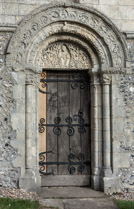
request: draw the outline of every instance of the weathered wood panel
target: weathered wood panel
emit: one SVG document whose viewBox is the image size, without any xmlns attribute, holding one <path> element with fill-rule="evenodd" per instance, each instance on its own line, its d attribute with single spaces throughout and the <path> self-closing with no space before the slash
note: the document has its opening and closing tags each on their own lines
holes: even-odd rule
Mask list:
<svg viewBox="0 0 134 209">
<path fill-rule="evenodd" d="M 47 124 L 54 124 L 54 120 L 57 115 L 57 103 L 58 99 L 57 88 L 57 82 L 47 82 L 47 116 Z M 48 153 L 47 156 L 47 162 L 53 162 L 57 161 L 58 156 L 57 153 L 58 150 L 57 149 L 58 145 L 57 147 L 57 135 L 54 134 L 54 127 L 50 126 L 47 126 L 47 151 L 53 151 L 53 153 Z M 47 173 L 55 172 L 53 173 L 56 174 L 57 174 L 57 165 L 47 165 Z M 57 79 L 57 73 L 47 72 L 47 79 Z"/>
<path fill-rule="evenodd" d="M 65 72 L 51 72 L 53 71 L 47 73 L 47 89 L 46 87 L 47 95 L 46 101 L 47 109 L 47 119 L 46 123 L 47 135 L 47 151 L 53 151 L 53 153 L 47 153 L 47 163 L 51 163 L 47 167 L 47 174 L 52 172 L 56 175 L 43 176 L 42 179 L 43 185 L 48 186 L 72 186 L 70 185 L 79 186 L 85 186 L 89 185 L 90 166 L 86 166 L 85 164 L 82 164 L 82 161 L 90 160 L 90 140 L 89 133 L 90 131 L 89 126 L 85 127 L 85 132 L 81 133 L 80 129 L 84 128 L 82 124 L 89 124 L 89 119 L 90 115 L 89 108 L 90 103 L 89 98 L 89 85 L 84 86 L 80 81 L 84 74 L 76 72 L 75 73 Z M 54 130 L 60 129 L 60 133 L 56 135 L 56 133 Z M 74 158 L 69 158 L 70 153 L 74 155 Z M 80 155 L 83 154 L 84 158 L 80 159 Z M 58 118 L 59 122 L 58 123 L 54 120 Z M 70 122 L 66 120 L 68 117 L 71 121 Z M 69 164 L 70 159 L 73 163 Z M 84 171 L 81 169 L 84 165 Z M 74 82 L 71 80 L 74 79 Z M 86 73 L 86 77 L 88 76 Z M 68 169 L 72 168 L 72 170 Z"/>
<path fill-rule="evenodd" d="M 69 115 L 70 107 L 69 109 L 70 103 L 69 91 L 70 89 L 69 82 L 63 81 L 65 82 L 58 82 L 58 108 L 58 115 L 61 119 L 61 124 L 66 124 L 66 119 Z M 68 161 L 69 149 L 69 137 L 67 134 L 67 127 L 65 126 L 64 125 L 61 129 L 61 133 L 58 137 L 58 162 L 66 162 Z M 68 174 L 68 165 L 59 165 L 58 168 L 58 174 Z M 58 79 L 60 80 L 69 79 L 69 74 L 67 73 L 59 73 L 58 75 Z"/>
<path fill-rule="evenodd" d="M 78 124 L 78 116 L 80 108 L 80 83 L 78 82 L 71 82 L 70 85 L 70 116 L 72 119 L 72 124 Z M 73 127 L 74 131 L 74 135 L 70 136 L 70 152 L 74 154 L 75 155 L 75 159 L 76 161 L 78 160 L 77 157 L 80 152 L 81 154 L 81 142 L 80 133 L 78 131 L 79 126 L 75 126 Z M 79 78 L 79 73 L 71 73 L 71 78 L 78 80 Z M 80 174 L 80 172 L 78 172 L 78 167 L 80 166 L 72 166 L 76 169 L 74 174 Z"/>
<path fill-rule="evenodd" d="M 84 153 L 84 159 L 86 160 L 90 160 L 90 146 L 91 148 L 90 143 L 90 92 L 88 80 L 88 75 L 83 73 L 82 76 L 83 77 L 85 82 L 82 82 L 80 85 L 80 91 L 81 99 L 80 97 L 81 108 L 83 111 L 83 116 L 84 122 L 85 124 L 89 124 L 89 126 L 87 127 L 85 127 L 85 131 L 82 135 L 81 133 L 81 145 L 82 153 Z M 84 169 L 83 174 L 89 174 L 90 172 L 90 164 L 89 166 L 85 166 Z"/>
</svg>

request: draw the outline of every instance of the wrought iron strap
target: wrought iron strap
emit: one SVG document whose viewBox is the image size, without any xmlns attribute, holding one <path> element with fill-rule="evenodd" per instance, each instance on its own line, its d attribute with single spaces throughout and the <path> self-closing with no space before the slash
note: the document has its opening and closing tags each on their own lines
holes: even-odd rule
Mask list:
<svg viewBox="0 0 134 209">
<path fill-rule="evenodd" d="M 39 164 L 40 166 L 45 165 L 90 165 L 90 161 L 85 161 L 75 162 L 69 161 L 71 162 L 46 162 L 40 161 Z"/>
<path fill-rule="evenodd" d="M 48 84 L 48 83 L 53 82 L 70 82 L 71 84 L 71 88 L 75 90 L 78 86 L 80 86 L 80 89 L 85 89 L 86 85 L 88 85 L 89 81 L 90 80 L 86 77 L 82 78 L 78 78 L 62 79 L 48 79 L 44 78 L 40 79 L 41 84 L 42 83 L 41 87 L 44 88 L 46 88 Z M 51 94 L 51 92 L 44 91 L 40 89 L 39 90 L 40 92 L 44 94 Z M 79 85 L 78 84 L 79 82 Z"/>
<path fill-rule="evenodd" d="M 65 120 L 66 124 L 59 123 L 61 122 L 61 118 L 59 117 L 54 118 L 54 124 L 45 124 L 45 119 L 43 118 L 40 119 L 39 128 L 39 132 L 42 133 L 45 131 L 45 126 L 50 127 L 54 127 L 53 129 L 53 133 L 57 135 L 57 136 L 61 134 L 61 127 L 68 127 L 67 131 L 67 135 L 72 136 L 74 135 L 75 131 L 74 127 L 78 127 L 78 132 L 81 134 L 85 133 L 86 131 L 85 127 L 88 127 L 89 125 L 90 124 L 85 124 L 84 121 L 83 115 L 82 111 L 79 111 L 78 115 L 79 119 L 78 117 L 78 123 L 74 124 L 72 124 L 72 118 L 68 116 Z"/>
<path fill-rule="evenodd" d="M 44 83 L 45 81 L 45 83 L 48 82 L 87 82 L 88 83 L 89 82 L 88 79 L 84 79 L 80 78 L 82 79 L 40 79 L 40 82 Z"/>
<path fill-rule="evenodd" d="M 39 154 L 39 159 L 40 159 L 39 163 L 40 169 L 40 173 L 47 175 L 54 174 L 53 171 L 48 173 L 42 172 L 45 170 L 45 166 L 48 165 L 58 165 L 56 166 L 64 165 L 68 165 L 68 170 L 70 174 L 75 174 L 76 170 L 80 173 L 84 172 L 85 166 L 89 166 L 90 165 L 90 161 L 88 160 L 84 160 L 84 158 L 85 158 L 83 153 L 79 153 L 78 155 L 73 155 L 75 154 L 71 153 L 68 155 L 68 161 L 66 162 L 61 162 L 59 161 L 55 162 L 51 161 L 53 162 L 46 161 L 46 159 L 44 155 L 45 154 L 53 153 L 53 151 L 45 151 L 47 152 L 43 152 Z"/>
</svg>

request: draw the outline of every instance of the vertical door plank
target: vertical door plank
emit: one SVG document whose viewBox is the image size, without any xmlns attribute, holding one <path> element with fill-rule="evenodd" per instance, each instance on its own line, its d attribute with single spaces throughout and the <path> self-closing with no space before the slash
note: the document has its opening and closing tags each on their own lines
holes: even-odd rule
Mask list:
<svg viewBox="0 0 134 209">
<path fill-rule="evenodd" d="M 61 119 L 61 124 L 66 124 L 65 118 L 69 116 L 69 105 L 70 101 L 69 92 L 69 82 L 58 82 L 58 115 Z M 61 162 L 68 162 L 69 146 L 69 137 L 67 134 L 67 127 L 65 126 L 64 125 L 61 129 L 61 133 L 58 137 L 58 161 Z M 68 174 L 68 165 L 59 165 L 58 168 L 58 174 Z M 69 77 L 68 73 L 62 72 L 60 73 L 58 73 L 58 79 L 69 79 Z"/>
<path fill-rule="evenodd" d="M 44 124 L 46 124 L 46 98 L 46 94 L 44 94 L 39 91 L 39 113 L 38 117 L 39 123 L 40 124 L 41 117 L 42 118 L 44 118 L 45 120 L 44 119 Z M 39 153 L 47 151 L 46 150 L 46 127 L 44 127 L 41 132 L 40 128 L 39 131 Z M 46 91 L 46 87 L 47 86 L 43 85 L 44 84 L 40 82 L 40 84 L 39 89 L 43 91 Z M 46 72 L 43 72 L 42 74 L 41 72 L 40 79 L 46 78 Z M 39 169 L 44 172 L 46 172 L 46 166 L 40 166 L 40 168 Z M 43 157 L 44 155 L 44 161 L 46 161 L 46 156 L 44 153 Z M 39 160 L 41 160 L 40 158 Z"/>
<path fill-rule="evenodd" d="M 84 122 L 85 124 L 89 124 L 90 122 L 90 94 L 89 83 L 87 82 L 83 82 L 81 83 L 80 94 L 81 95 L 80 98 L 81 108 L 83 111 L 83 116 Z M 82 153 L 84 153 L 85 159 L 86 160 L 90 160 L 90 139 L 89 126 L 87 127 L 85 127 L 86 132 L 82 134 L 81 135 L 81 139 Z M 83 173 L 84 174 L 89 174 L 90 172 L 90 166 L 85 166 Z M 88 78 L 88 74 L 87 73 L 83 73 L 82 77 L 84 78 Z"/>
<path fill-rule="evenodd" d="M 72 119 L 72 124 L 78 124 L 78 115 L 80 108 L 80 83 L 78 82 L 70 82 L 70 116 Z M 81 153 L 81 140 L 80 135 L 78 131 L 79 126 L 74 126 L 74 135 L 70 136 L 70 152 L 74 154 L 75 156 L 75 161 L 79 161 L 78 160 L 77 158 L 79 153 Z M 78 80 L 79 78 L 79 73 L 71 73 L 71 78 Z M 74 166 L 76 170 L 74 174 L 82 174 L 78 171 L 78 167 L 80 166 Z"/>
<path fill-rule="evenodd" d="M 57 97 L 58 99 L 57 92 L 57 82 L 47 82 L 47 93 L 48 91 L 47 98 L 47 124 L 54 124 L 54 118 L 57 117 Z M 47 156 L 47 162 L 56 162 L 57 160 L 57 135 L 55 135 L 53 131 L 54 127 L 52 126 L 47 126 L 47 151 L 52 151 L 55 153 L 48 153 Z M 47 173 L 52 172 L 53 170 L 54 174 L 57 174 L 57 165 L 47 165 Z M 56 73 L 48 72 L 47 73 L 47 79 L 57 79 L 57 75 Z"/>
</svg>

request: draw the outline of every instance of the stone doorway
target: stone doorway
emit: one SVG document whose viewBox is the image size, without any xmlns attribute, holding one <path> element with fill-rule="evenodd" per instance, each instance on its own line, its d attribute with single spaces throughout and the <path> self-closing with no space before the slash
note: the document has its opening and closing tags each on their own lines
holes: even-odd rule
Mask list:
<svg viewBox="0 0 134 209">
<path fill-rule="evenodd" d="M 106 192 L 112 187 L 116 192 L 119 187 L 119 178 L 116 176 L 115 157 L 113 150 L 113 140 L 115 135 L 114 122 L 116 105 L 114 101 L 114 93 L 116 93 L 116 74 L 120 74 L 124 73 L 130 69 L 128 50 L 124 39 L 120 32 L 108 18 L 96 10 L 89 8 L 85 8 L 79 5 L 65 4 L 57 4 L 55 5 L 45 5 L 32 12 L 20 25 L 11 39 L 7 49 L 6 58 L 6 63 L 5 67 L 13 71 L 14 75 L 17 79 L 17 81 L 13 88 L 13 98 L 17 105 L 11 116 L 11 125 L 16 134 L 15 142 L 17 143 L 18 156 L 13 165 L 21 170 L 21 175 L 19 181 L 19 187 L 31 190 L 36 190 L 41 188 L 41 179 L 39 173 L 39 165 L 38 122 L 38 92 L 40 81 L 40 75 L 43 69 L 59 69 L 63 70 L 67 69 L 72 70 L 77 69 L 78 71 L 87 70 L 90 75 L 91 111 L 91 173 L 91 185 L 94 190 L 103 190 Z M 18 88 L 23 90 L 18 95 Z M 21 120 L 21 125 L 17 122 Z"/>
<path fill-rule="evenodd" d="M 39 144 L 40 168 L 40 172 L 42 175 L 42 186 L 90 186 L 91 162 L 91 156 L 90 125 L 90 91 L 89 76 L 87 71 L 71 71 L 67 70 L 62 71 L 50 70 L 41 74 L 39 100 L 39 106 L 41 110 L 39 108 L 39 117 L 42 116 L 39 120 Z M 45 113 L 44 116 L 46 118 L 43 118 L 43 113 Z M 46 101 L 46 104 L 43 102 Z"/>
</svg>

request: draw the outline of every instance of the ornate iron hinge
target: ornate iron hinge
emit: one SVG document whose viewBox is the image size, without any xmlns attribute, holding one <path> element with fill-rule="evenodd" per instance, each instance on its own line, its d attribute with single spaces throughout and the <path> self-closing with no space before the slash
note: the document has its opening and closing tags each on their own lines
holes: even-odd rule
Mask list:
<svg viewBox="0 0 134 209">
<path fill-rule="evenodd" d="M 50 165 L 68 165 L 68 170 L 70 174 L 74 174 L 76 171 L 76 167 L 73 166 L 78 166 L 77 169 L 78 172 L 82 173 L 84 171 L 85 165 L 88 166 L 90 165 L 90 160 L 86 160 L 85 162 L 84 158 L 84 154 L 82 153 L 77 154 L 79 155 L 75 155 L 72 153 L 71 152 L 68 156 L 68 162 L 51 162 L 45 161 L 46 159 L 44 155 L 45 154 L 49 153 L 53 153 L 53 151 L 46 151 L 48 152 L 43 152 L 39 154 L 41 162 L 40 160 L 39 163 L 40 169 L 40 173 L 41 173 L 45 175 L 55 174 L 54 173 L 53 171 L 48 173 L 43 172 L 43 168 L 46 168 L 43 166 Z"/>
<path fill-rule="evenodd" d="M 61 127 L 65 127 L 69 128 L 67 130 L 67 135 L 69 136 L 73 136 L 75 132 L 75 131 L 74 127 L 78 127 L 78 131 L 81 135 L 82 134 L 86 133 L 86 129 L 84 128 L 89 127 L 89 124 L 85 124 L 84 118 L 82 117 L 83 115 L 83 113 L 79 112 L 78 117 L 78 123 L 74 124 L 72 124 L 73 119 L 70 117 L 65 118 L 65 120 L 66 124 L 59 123 L 61 122 L 61 118 L 59 117 L 54 118 L 54 124 L 45 124 L 45 119 L 43 118 L 40 119 L 39 128 L 39 132 L 42 133 L 45 131 L 45 127 L 54 127 L 53 129 L 53 133 L 57 135 L 58 137 L 61 133 Z M 78 115 L 75 115 L 75 119 L 77 116 Z M 75 120 L 76 122 L 76 119 Z"/>
</svg>

